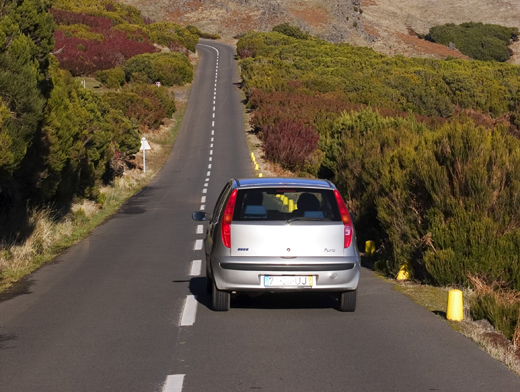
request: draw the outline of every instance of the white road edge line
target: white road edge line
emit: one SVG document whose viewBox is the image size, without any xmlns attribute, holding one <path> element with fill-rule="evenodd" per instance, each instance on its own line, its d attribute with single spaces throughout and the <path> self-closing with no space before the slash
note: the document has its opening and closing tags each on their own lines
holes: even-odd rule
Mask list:
<svg viewBox="0 0 520 392">
<path fill-rule="evenodd" d="M 201 264 L 202 260 L 193 260 L 192 263 L 190 274 L 190 276 L 199 276 L 201 273 Z"/>
<path fill-rule="evenodd" d="M 195 242 L 194 246 L 194 250 L 201 250 L 203 245 L 203 240 L 201 239 L 197 239 Z"/>
<path fill-rule="evenodd" d="M 191 326 L 195 323 L 197 308 L 197 303 L 196 296 L 192 295 L 187 295 L 182 315 L 180 326 Z"/>
<path fill-rule="evenodd" d="M 185 375 L 183 374 L 178 374 L 176 375 L 168 375 L 163 386 L 162 391 L 163 392 L 182 392 L 183 383 Z"/>
</svg>

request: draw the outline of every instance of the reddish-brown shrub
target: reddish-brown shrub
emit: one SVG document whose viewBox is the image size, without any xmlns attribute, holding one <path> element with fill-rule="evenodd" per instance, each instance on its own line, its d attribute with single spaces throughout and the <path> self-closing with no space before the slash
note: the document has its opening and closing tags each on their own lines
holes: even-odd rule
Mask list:
<svg viewBox="0 0 520 392">
<path fill-rule="evenodd" d="M 296 170 L 301 169 L 314 151 L 316 150 L 319 137 L 314 128 L 305 125 L 301 123 L 288 120 L 283 120 L 274 124 L 264 128 L 262 137 L 264 142 L 264 149 L 267 159 L 280 164 L 285 168 L 292 170 Z"/>
<path fill-rule="evenodd" d="M 92 40 L 88 40 L 72 37 L 66 37 L 63 32 L 56 30 L 54 34 L 55 40 L 56 56 L 60 63 L 61 67 L 70 71 L 74 76 L 89 75 L 99 70 L 105 70 L 120 66 L 129 58 L 139 54 L 157 52 L 156 48 L 148 42 L 138 42 L 127 39 L 125 32 L 109 30 L 105 33 L 103 42 Z M 85 48 L 81 51 L 77 48 Z"/>
</svg>

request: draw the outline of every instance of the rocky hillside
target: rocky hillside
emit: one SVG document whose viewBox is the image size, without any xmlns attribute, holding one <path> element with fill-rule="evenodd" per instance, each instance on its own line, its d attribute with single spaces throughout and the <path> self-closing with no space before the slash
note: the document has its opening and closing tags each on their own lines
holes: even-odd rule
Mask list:
<svg viewBox="0 0 520 392">
<path fill-rule="evenodd" d="M 364 44 L 371 41 L 371 37 L 365 32 L 360 7 L 359 0 L 329 0 L 325 1 L 317 0 L 178 0 L 174 2 L 166 0 L 157 0 L 153 2 L 142 0 L 119 0 L 137 7 L 147 16 L 157 20 L 167 20 L 185 25 L 192 24 L 204 31 L 218 34 L 225 38 L 230 38 L 251 30 L 268 31 L 275 25 L 286 22 L 299 26 L 303 30 L 332 42 L 349 42 Z"/>
<path fill-rule="evenodd" d="M 510 27 L 520 27 L 520 2 L 516 0 L 465 0 L 461 1 L 445 0 L 361 0 L 362 17 L 364 28 L 375 39 L 371 46 L 378 51 L 388 54 L 402 54 L 414 56 L 424 56 L 443 57 L 447 54 L 453 55 L 452 51 L 443 46 L 426 42 L 417 38 L 417 34 L 426 34 L 432 26 L 450 23 L 458 24 L 471 21 L 504 25 Z M 511 48 L 515 54 L 510 61 L 520 65 L 520 43 L 516 42 Z"/>
<path fill-rule="evenodd" d="M 171 21 L 183 25 L 192 24 L 207 32 L 219 34 L 224 38 L 228 39 L 250 30 L 269 31 L 274 25 L 286 22 L 299 26 L 303 30 L 332 42 L 348 42 L 356 45 L 369 46 L 380 52 L 392 55 L 401 54 L 408 56 L 443 58 L 447 56 L 466 57 L 455 50 L 451 50 L 444 46 L 427 42 L 418 38 L 416 34 L 426 34 L 431 26 L 449 23 L 460 23 L 469 21 L 491 23 L 520 28 L 520 2 L 516 0 L 467 0 L 454 2 L 453 0 L 257 0 L 158 0 L 152 2 L 144 0 L 118 0 L 137 7 L 147 16 L 153 19 Z M 511 47 L 517 55 L 510 61 L 520 64 L 520 42 Z"/>
</svg>

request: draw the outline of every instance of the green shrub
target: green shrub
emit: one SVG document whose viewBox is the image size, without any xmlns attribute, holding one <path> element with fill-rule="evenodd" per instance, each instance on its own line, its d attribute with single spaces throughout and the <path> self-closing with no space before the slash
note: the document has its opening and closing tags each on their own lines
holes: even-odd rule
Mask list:
<svg viewBox="0 0 520 392">
<path fill-rule="evenodd" d="M 75 24 L 73 25 L 58 25 L 56 30 L 63 31 L 67 37 L 74 37 L 89 40 L 93 40 L 103 42 L 103 35 L 99 33 L 91 32 L 91 27 L 86 25 L 80 24 Z"/>
<path fill-rule="evenodd" d="M 126 61 L 123 67 L 125 71 L 127 79 L 132 80 L 135 73 L 139 73 L 139 79 L 142 75 L 146 75 L 148 83 L 153 83 L 158 81 L 167 86 L 180 85 L 191 82 L 193 78 L 193 70 L 189 61 L 186 56 L 180 53 L 175 52 L 173 53 L 163 53 L 143 54 L 135 56 Z"/>
<path fill-rule="evenodd" d="M 467 274 L 481 274 L 492 280 L 507 280 L 516 290 L 520 290 L 520 229 L 515 222 L 520 214 L 520 175 L 515 168 L 520 167 L 520 141 L 506 134 L 502 128 L 491 130 L 469 124 L 449 123 L 438 129 L 431 130 L 412 119 L 385 118 L 371 111 L 346 114 L 338 118 L 333 132 L 341 135 L 337 158 L 336 183 L 348 195 L 354 209 L 358 214 L 359 238 L 364 242 L 363 231 L 378 228 L 379 236 L 376 240 L 385 243 L 390 273 L 396 274 L 402 264 L 411 264 L 418 278 L 442 285 L 469 284 Z"/>
<path fill-rule="evenodd" d="M 166 88 L 153 85 L 131 85 L 124 88 L 119 92 L 110 92 L 103 94 L 102 98 L 112 108 L 121 112 L 128 118 L 134 121 L 143 127 L 151 129 L 157 129 L 162 123 L 164 119 L 170 117 L 176 110 L 173 98 Z M 118 140 L 118 143 L 132 146 L 130 142 L 126 141 L 126 135 L 125 138 Z"/>
<path fill-rule="evenodd" d="M 173 23 L 162 22 L 158 23 L 153 23 L 145 27 L 149 38 L 155 42 L 165 46 L 169 46 L 171 42 L 179 43 L 191 51 L 195 52 L 199 37 L 188 30 L 180 26 Z"/>
<path fill-rule="evenodd" d="M 126 79 L 126 75 L 124 70 L 120 66 L 112 69 L 101 71 L 97 71 L 95 75 L 96 79 L 109 88 L 118 88 L 125 84 Z"/>
<path fill-rule="evenodd" d="M 514 343 L 517 344 L 520 337 L 520 293 L 510 290 L 504 282 L 496 281 L 490 284 L 484 280 L 475 276 L 469 276 L 475 288 L 475 297 L 470 303 L 470 309 L 472 316 L 475 320 L 487 319 L 498 331 L 502 333 L 510 340 L 515 339 Z"/>
<path fill-rule="evenodd" d="M 346 100 L 367 105 L 413 112 L 427 115 L 448 117 L 455 113 L 458 105 L 497 117 L 506 113 L 518 102 L 518 92 L 520 88 L 520 67 L 508 64 L 472 62 L 461 60 L 441 60 L 410 58 L 399 56 L 389 57 L 376 53 L 371 49 L 351 46 L 347 44 L 333 44 L 311 37 L 306 40 L 299 40 L 277 32 L 267 33 L 248 33 L 243 35 L 237 43 L 237 52 L 242 59 L 240 63 L 246 93 L 249 97 L 255 88 L 271 91 L 289 91 L 288 82 L 296 80 L 305 82 L 308 88 L 323 92 L 332 91 L 343 94 Z"/>
<path fill-rule="evenodd" d="M 501 62 L 507 61 L 510 57 L 508 46 L 511 40 L 518 40 L 519 29 L 515 27 L 511 28 L 498 25 L 468 22 L 460 25 L 448 24 L 432 27 L 426 37 L 427 40 L 445 45 L 452 43 L 464 54 L 474 59 L 486 61 L 493 60 Z"/>
<path fill-rule="evenodd" d="M 217 34 L 215 34 L 207 33 L 203 32 L 195 26 L 191 25 L 187 25 L 186 28 L 189 32 L 201 38 L 210 39 L 218 39 L 222 38 Z"/>
<path fill-rule="evenodd" d="M 290 25 L 289 23 L 284 23 L 274 26 L 272 29 L 273 32 L 277 32 L 285 35 L 291 37 L 298 39 L 306 40 L 310 38 L 310 35 L 307 33 L 302 31 L 299 27 Z"/>
</svg>

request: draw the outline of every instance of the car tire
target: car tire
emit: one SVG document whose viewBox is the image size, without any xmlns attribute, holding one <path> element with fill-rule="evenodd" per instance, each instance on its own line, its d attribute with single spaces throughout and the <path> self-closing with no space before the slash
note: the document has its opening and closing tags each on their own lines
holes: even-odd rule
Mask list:
<svg viewBox="0 0 520 392">
<path fill-rule="evenodd" d="M 222 291 L 217 288 L 214 282 L 212 282 L 212 306 L 214 311 L 228 311 L 230 308 L 230 300 L 231 296 L 229 292 Z"/>
<path fill-rule="evenodd" d="M 212 294 L 213 282 L 209 276 L 207 274 L 206 279 L 206 290 L 207 294 Z"/>
<path fill-rule="evenodd" d="M 206 264 L 206 290 L 207 294 L 212 294 L 213 284 L 213 280 L 211 279 L 209 270 L 208 265 L 209 261 L 207 261 Z"/>
<path fill-rule="evenodd" d="M 343 312 L 354 312 L 356 308 L 356 295 L 357 291 L 356 290 L 352 290 L 352 291 L 343 292 L 339 294 L 339 310 Z"/>
</svg>

